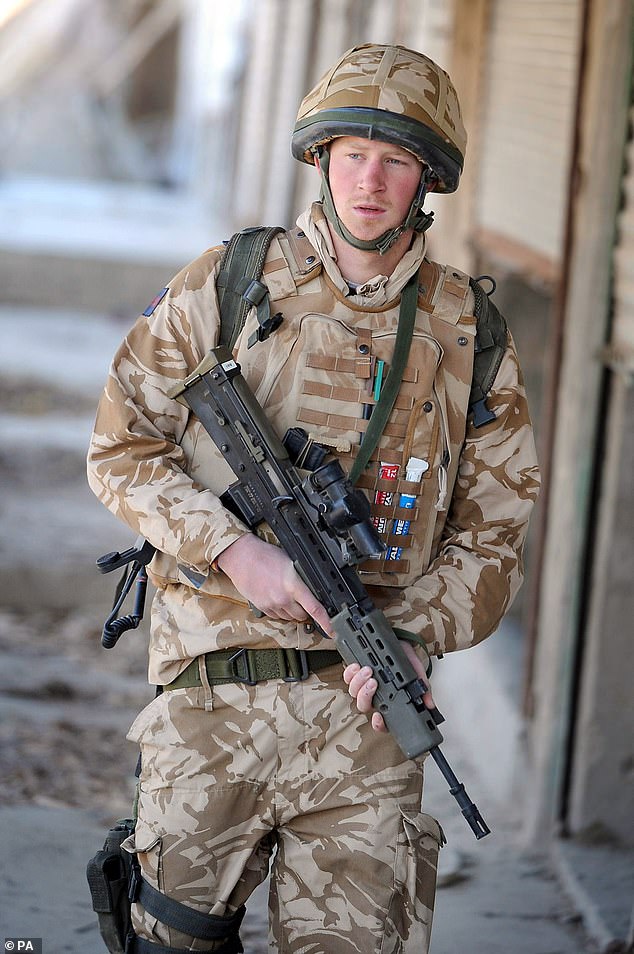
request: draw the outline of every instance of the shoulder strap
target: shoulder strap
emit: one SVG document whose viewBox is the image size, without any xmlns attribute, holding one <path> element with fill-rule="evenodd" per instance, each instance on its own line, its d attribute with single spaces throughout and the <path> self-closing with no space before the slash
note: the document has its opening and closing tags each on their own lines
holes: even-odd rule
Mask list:
<svg viewBox="0 0 634 954">
<path fill-rule="evenodd" d="M 480 279 L 469 278 L 469 282 L 475 296 L 476 335 L 473 374 L 468 408 L 473 414 L 473 426 L 477 428 L 494 420 L 496 415 L 486 406 L 486 399 L 499 369 L 507 344 L 507 325 L 504 318 L 479 283 Z M 493 284 L 493 291 L 496 285 L 490 278 Z M 479 278 L 489 278 L 487 275 Z"/>
<path fill-rule="evenodd" d="M 259 227 L 245 229 L 234 234 L 226 245 L 217 282 L 217 289 L 221 321 L 220 343 L 231 351 L 244 325 L 249 309 L 256 306 L 259 327 L 249 341 L 249 348 L 257 341 L 265 340 L 279 325 L 282 319 L 281 315 L 270 316 L 267 287 L 259 281 L 268 249 L 273 237 L 284 230 L 280 227 Z"/>
</svg>

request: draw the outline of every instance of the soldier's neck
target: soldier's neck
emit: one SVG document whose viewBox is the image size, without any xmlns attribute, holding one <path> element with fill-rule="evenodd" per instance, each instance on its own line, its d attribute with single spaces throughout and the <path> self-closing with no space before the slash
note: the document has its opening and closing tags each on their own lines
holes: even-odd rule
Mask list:
<svg viewBox="0 0 634 954">
<path fill-rule="evenodd" d="M 403 234 L 383 256 L 376 251 L 366 251 L 355 248 L 347 242 L 331 229 L 331 235 L 336 254 L 337 265 L 343 277 L 347 282 L 357 285 L 367 282 L 379 275 L 391 275 L 410 246 L 412 237 L 411 230 Z"/>
</svg>

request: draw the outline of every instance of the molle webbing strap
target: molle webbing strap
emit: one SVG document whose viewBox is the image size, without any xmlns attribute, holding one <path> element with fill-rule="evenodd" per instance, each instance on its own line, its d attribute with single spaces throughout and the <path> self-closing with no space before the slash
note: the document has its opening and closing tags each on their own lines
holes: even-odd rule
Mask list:
<svg viewBox="0 0 634 954">
<path fill-rule="evenodd" d="M 486 406 L 486 398 L 492 386 L 500 366 L 507 344 L 507 326 L 504 318 L 489 298 L 477 280 L 470 278 L 470 284 L 475 296 L 476 337 L 472 381 L 468 408 L 473 414 L 473 426 L 477 428 L 494 420 L 496 415 Z"/>
<path fill-rule="evenodd" d="M 350 478 L 353 485 L 366 468 L 384 430 L 398 394 L 409 355 L 416 316 L 418 293 L 418 271 L 408 281 L 402 291 L 398 325 L 392 363 L 378 402 L 373 409 L 364 437 L 350 472 Z"/>
<path fill-rule="evenodd" d="M 220 344 L 232 350 L 236 340 L 244 325 L 249 309 L 256 306 L 260 328 L 264 327 L 266 321 L 270 319 L 267 288 L 259 281 L 270 243 L 275 235 L 284 230 L 280 227 L 246 228 L 233 235 L 226 247 L 216 285 L 221 319 Z"/>
</svg>

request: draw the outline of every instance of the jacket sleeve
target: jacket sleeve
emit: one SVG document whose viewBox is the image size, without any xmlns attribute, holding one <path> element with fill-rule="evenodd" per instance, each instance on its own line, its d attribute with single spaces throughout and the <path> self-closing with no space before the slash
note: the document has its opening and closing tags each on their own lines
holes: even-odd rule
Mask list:
<svg viewBox="0 0 634 954">
<path fill-rule="evenodd" d="M 110 511 L 161 551 L 175 557 L 181 565 L 207 576 L 212 560 L 248 528 L 224 508 L 215 494 L 196 483 L 187 472 L 187 461 L 180 445 L 188 420 L 189 410 L 166 396 L 171 385 L 187 376 L 217 342 L 219 319 L 215 282 L 219 256 L 213 251 L 202 256 L 177 275 L 152 313 L 141 316 L 123 341 L 112 362 L 106 387 L 99 406 L 88 455 L 88 481 L 92 490 Z"/>
<path fill-rule="evenodd" d="M 521 372 L 511 339 L 488 399 L 488 405 L 496 414 L 495 421 L 478 429 L 468 424 L 446 522 L 434 558 L 425 574 L 404 590 L 399 601 L 384 610 L 392 624 L 419 633 L 433 655 L 473 646 L 493 632 L 511 605 L 523 579 L 523 550 L 530 514 L 539 490 L 539 474 L 532 429 Z"/>
</svg>

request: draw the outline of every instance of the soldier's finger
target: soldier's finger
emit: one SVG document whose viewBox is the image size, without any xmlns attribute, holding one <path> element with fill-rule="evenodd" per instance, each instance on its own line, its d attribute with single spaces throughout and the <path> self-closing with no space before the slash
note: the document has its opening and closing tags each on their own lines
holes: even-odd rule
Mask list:
<svg viewBox="0 0 634 954">
<path fill-rule="evenodd" d="M 372 678 L 372 671 L 369 666 L 358 669 L 355 673 L 353 673 L 348 684 L 348 692 L 353 698 L 357 698 L 367 685 L 368 681 Z"/>
<path fill-rule="evenodd" d="M 350 684 L 354 676 L 359 672 L 361 668 L 360 664 L 356 663 L 353 663 L 348 665 L 344 668 L 343 675 L 344 682 L 348 685 Z"/>
<path fill-rule="evenodd" d="M 356 701 L 357 707 L 360 712 L 367 713 L 371 711 L 373 704 L 373 698 L 377 688 L 377 682 L 373 677 L 366 680 L 356 695 Z"/>
<path fill-rule="evenodd" d="M 299 604 L 303 609 L 306 616 L 312 618 L 324 633 L 331 638 L 334 634 L 332 628 L 330 619 L 324 607 L 318 602 L 310 591 L 306 587 L 307 596 L 298 599 Z"/>
<path fill-rule="evenodd" d="M 423 703 L 427 709 L 432 709 L 436 707 L 431 691 L 428 691 L 423 694 Z"/>
<path fill-rule="evenodd" d="M 386 732 L 388 731 L 386 726 L 382 715 L 378 712 L 374 712 L 371 719 L 371 724 L 373 729 L 378 732 Z"/>
</svg>

